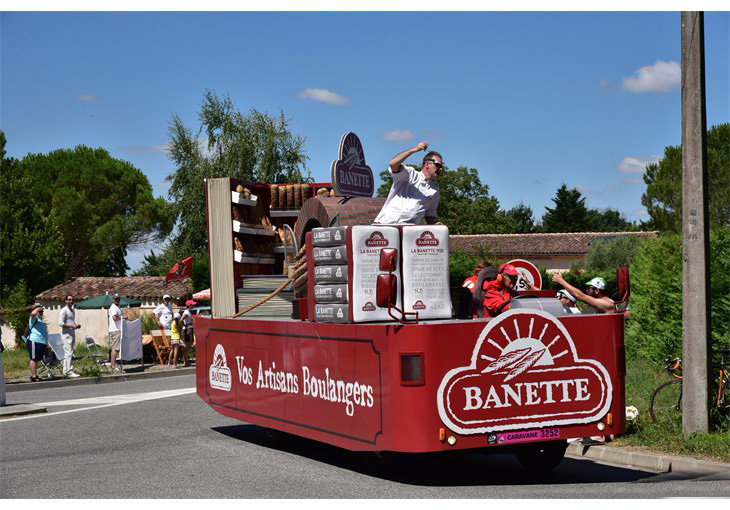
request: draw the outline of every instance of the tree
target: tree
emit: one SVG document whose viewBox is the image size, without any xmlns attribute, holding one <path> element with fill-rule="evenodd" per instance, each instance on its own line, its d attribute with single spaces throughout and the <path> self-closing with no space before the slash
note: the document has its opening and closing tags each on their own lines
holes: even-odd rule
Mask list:
<svg viewBox="0 0 730 510">
<path fill-rule="evenodd" d="M 595 209 L 589 209 L 587 216 L 587 230 L 594 232 L 622 232 L 636 230 L 636 226 L 624 218 L 622 214 L 617 210 L 609 208 L 603 210 Z"/>
<path fill-rule="evenodd" d="M 664 157 L 657 163 L 647 165 L 643 178 L 647 188 L 641 199 L 643 205 L 647 208 L 650 218 L 647 227 L 665 232 L 680 233 L 682 228 L 682 146 L 667 146 L 664 152 Z M 730 228 L 730 124 L 726 123 L 712 127 L 707 133 L 708 178 L 709 200 L 709 228 Z"/>
<path fill-rule="evenodd" d="M 45 213 L 42 202 L 36 198 L 42 192 L 37 189 L 43 185 L 35 181 L 34 176 L 19 170 L 19 163 L 15 158 L 5 158 L 5 149 L 6 141 L 4 133 L 0 130 L 0 173 L 3 179 L 3 184 L 0 188 L 0 238 L 2 242 L 0 248 L 0 296 L 3 306 L 12 308 L 19 306 L 17 297 L 23 295 L 29 298 L 37 293 L 54 285 L 63 279 L 65 258 L 61 234 L 56 218 Z"/>
<path fill-rule="evenodd" d="M 503 212 L 502 214 L 504 218 L 504 233 L 532 233 L 536 232 L 535 222 L 533 212 L 531 208 L 522 202 L 521 201 L 518 205 L 509 210 Z"/>
<path fill-rule="evenodd" d="M 565 183 L 558 189 L 555 197 L 551 200 L 556 204 L 554 208 L 545 207 L 546 212 L 543 216 L 542 221 L 542 230 L 549 233 L 556 232 L 586 232 L 588 224 L 587 219 L 588 215 L 588 211 L 585 205 L 585 199 L 577 188 L 568 189 Z"/>
<path fill-rule="evenodd" d="M 3 239 L 13 239 L 13 243 L 4 243 L 2 261 L 4 273 L 3 284 L 12 284 L 24 278 L 31 292 L 37 293 L 71 277 L 91 275 L 96 276 L 124 275 L 128 268 L 124 260 L 127 249 L 161 239 L 168 235 L 172 225 L 167 202 L 162 198 L 154 199 L 151 185 L 144 174 L 127 162 L 112 158 L 106 150 L 79 146 L 74 149 L 60 149 L 47 154 L 30 154 L 14 165 L 3 165 Z"/>
<path fill-rule="evenodd" d="M 437 214 L 438 220 L 447 225 L 451 234 L 473 234 L 498 233 L 502 231 L 504 222 L 503 218 L 499 215 L 500 209 L 498 200 L 489 194 L 489 188 L 487 184 L 482 184 L 476 169 L 461 166 L 455 171 L 446 171 L 442 173 L 437 182 L 440 194 L 439 206 Z M 392 184 L 392 179 L 389 172 L 385 170 L 379 174 L 384 183 L 377 189 L 377 196 L 386 197 Z M 413 167 L 420 171 L 418 164 Z"/>
<path fill-rule="evenodd" d="M 277 118 L 253 109 L 245 116 L 238 111 L 229 97 L 219 98 L 214 92 L 206 91 L 198 117 L 201 124 L 196 135 L 174 114 L 168 132 L 170 137 L 169 156 L 178 169 L 166 178 L 171 183 L 169 198 L 173 204 L 176 223 L 175 234 L 166 250 L 159 256 L 146 257 L 143 272 L 164 275 L 176 261 L 190 256 L 207 258 L 207 234 L 205 193 L 203 184 L 205 178 L 228 177 L 263 183 L 293 183 L 308 180 L 304 175 L 307 157 L 304 150 L 304 139 L 291 133 L 288 121 L 281 112 Z M 205 132 L 206 139 L 199 138 Z"/>
</svg>

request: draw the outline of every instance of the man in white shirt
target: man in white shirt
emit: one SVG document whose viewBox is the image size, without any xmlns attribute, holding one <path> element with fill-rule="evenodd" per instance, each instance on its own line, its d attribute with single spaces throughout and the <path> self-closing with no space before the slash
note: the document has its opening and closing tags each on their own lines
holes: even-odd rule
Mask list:
<svg viewBox="0 0 730 510">
<path fill-rule="evenodd" d="M 427 153 L 423 160 L 423 165 L 420 173 L 412 167 L 403 165 L 404 161 L 414 153 L 427 150 L 429 144 L 424 141 L 412 148 L 402 152 L 394 157 L 391 161 L 388 169 L 393 179 L 393 183 L 385 203 L 373 223 L 386 224 L 420 224 L 423 219 L 429 224 L 438 224 L 436 216 L 439 200 L 439 190 L 434 181 L 443 170 L 442 156 L 437 152 L 433 151 Z"/>
<path fill-rule="evenodd" d="M 157 319 L 159 325 L 162 330 L 170 329 L 170 326 L 173 320 L 173 309 L 171 303 L 171 299 L 169 295 L 165 294 L 163 297 L 163 303 L 157 306 L 153 312 Z"/>
<path fill-rule="evenodd" d="M 68 294 L 65 299 L 67 305 L 61 311 L 59 315 L 59 325 L 61 328 L 61 335 L 64 352 L 63 365 L 63 374 L 68 377 L 74 378 L 80 375 L 72 370 L 72 366 L 73 352 L 75 340 L 75 330 L 80 328 L 81 326 L 75 322 L 74 297 Z"/>
<path fill-rule="evenodd" d="M 113 302 L 109 309 L 108 315 L 109 317 L 108 325 L 109 335 L 110 361 L 111 369 L 121 371 L 121 369 L 117 367 L 116 362 L 117 356 L 120 346 L 123 314 L 119 305 L 121 298 L 119 294 L 113 294 Z"/>
</svg>

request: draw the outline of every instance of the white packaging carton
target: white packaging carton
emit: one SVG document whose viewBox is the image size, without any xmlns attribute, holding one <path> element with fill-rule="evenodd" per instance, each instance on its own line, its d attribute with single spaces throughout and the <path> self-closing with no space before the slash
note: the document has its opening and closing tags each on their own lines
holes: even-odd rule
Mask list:
<svg viewBox="0 0 730 510">
<path fill-rule="evenodd" d="M 449 283 L 449 240 L 448 227 L 441 225 L 418 225 L 402 227 L 403 265 L 403 294 L 404 312 L 419 312 L 419 319 L 451 318 L 451 303 Z"/>
<path fill-rule="evenodd" d="M 352 259 L 350 263 L 352 267 L 352 279 L 350 283 L 350 309 L 352 320 L 356 322 L 379 321 L 393 320 L 388 313 L 387 308 L 378 308 L 376 301 L 376 291 L 377 275 L 386 273 L 379 270 L 380 254 L 382 248 L 395 248 L 400 256 L 400 236 L 397 228 L 378 225 L 359 225 L 352 227 L 351 236 Z M 400 287 L 401 269 L 399 264 L 394 273 L 398 279 L 398 287 Z M 399 290 L 396 306 L 401 307 L 401 298 Z"/>
</svg>

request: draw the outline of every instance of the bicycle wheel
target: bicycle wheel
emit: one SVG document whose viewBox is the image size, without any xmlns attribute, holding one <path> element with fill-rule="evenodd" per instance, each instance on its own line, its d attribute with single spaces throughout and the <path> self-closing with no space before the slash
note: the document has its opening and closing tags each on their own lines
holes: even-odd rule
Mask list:
<svg viewBox="0 0 730 510">
<path fill-rule="evenodd" d="M 677 420 L 681 417 L 682 380 L 673 380 L 660 385 L 654 392 L 651 398 L 650 405 L 650 414 L 654 423 Z"/>
</svg>

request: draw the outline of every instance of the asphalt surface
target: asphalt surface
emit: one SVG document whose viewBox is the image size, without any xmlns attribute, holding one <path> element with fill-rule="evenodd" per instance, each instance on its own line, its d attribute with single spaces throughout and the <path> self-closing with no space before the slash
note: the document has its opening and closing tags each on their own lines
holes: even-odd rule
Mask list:
<svg viewBox="0 0 730 510">
<path fill-rule="evenodd" d="M 661 472 L 639 466 L 629 468 L 615 461 L 567 458 L 553 471 L 539 475 L 528 473 L 512 455 L 415 455 L 397 458 L 391 463 L 371 463 L 372 459 L 321 443 L 288 436 L 279 443 L 270 441 L 261 428 L 224 417 L 211 409 L 194 392 L 194 375 L 177 373 L 155 379 L 119 378 L 117 384 L 92 384 L 78 379 L 51 387 L 40 384 L 21 391 L 14 387 L 7 395 L 11 407 L 23 404 L 46 409 L 43 413 L 0 418 L 0 498 L 648 498 L 671 497 L 730 497 L 730 473 L 726 464 L 713 469 Z M 620 450 L 609 446 L 596 446 L 587 451 Z"/>
</svg>

